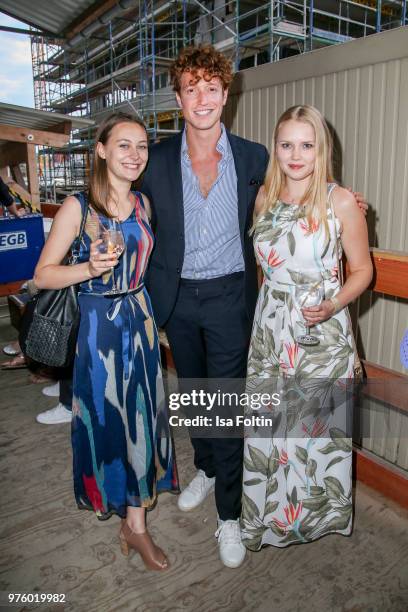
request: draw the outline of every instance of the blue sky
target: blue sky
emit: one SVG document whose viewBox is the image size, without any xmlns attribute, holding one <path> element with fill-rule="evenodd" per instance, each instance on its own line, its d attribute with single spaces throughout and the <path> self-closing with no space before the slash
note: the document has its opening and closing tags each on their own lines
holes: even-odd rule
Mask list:
<svg viewBox="0 0 408 612">
<path fill-rule="evenodd" d="M 24 35 L 0 31 L 0 101 L 25 106 L 34 107 L 33 84 L 31 61 L 31 55 L 30 38 Z M 0 13 L 0 25 L 28 29 L 27 25 Z"/>
</svg>

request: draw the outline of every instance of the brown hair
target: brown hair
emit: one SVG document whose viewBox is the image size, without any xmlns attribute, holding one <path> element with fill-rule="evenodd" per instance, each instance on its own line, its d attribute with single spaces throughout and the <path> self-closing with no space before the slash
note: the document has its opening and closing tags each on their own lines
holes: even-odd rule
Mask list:
<svg viewBox="0 0 408 612">
<path fill-rule="evenodd" d="M 228 89 L 233 79 L 232 63 L 229 59 L 219 52 L 211 45 L 201 45 L 196 47 L 192 46 L 182 49 L 170 69 L 171 81 L 175 92 L 179 93 L 181 88 L 180 82 L 182 74 L 186 72 L 191 73 L 193 79 L 197 82 L 202 78 L 197 73 L 202 70 L 204 79 L 208 81 L 215 77 L 220 77 L 224 90 Z"/>
<path fill-rule="evenodd" d="M 95 145 L 93 157 L 93 167 L 90 178 L 89 187 L 89 202 L 93 209 L 104 216 L 112 218 L 108 208 L 108 200 L 112 195 L 112 189 L 108 177 L 106 160 L 100 157 L 97 151 L 96 143 L 100 142 L 104 145 L 106 144 L 114 127 L 121 123 L 133 123 L 138 125 L 147 131 L 143 121 L 136 116 L 119 111 L 112 113 L 103 120 L 97 132 L 95 139 Z"/>
</svg>

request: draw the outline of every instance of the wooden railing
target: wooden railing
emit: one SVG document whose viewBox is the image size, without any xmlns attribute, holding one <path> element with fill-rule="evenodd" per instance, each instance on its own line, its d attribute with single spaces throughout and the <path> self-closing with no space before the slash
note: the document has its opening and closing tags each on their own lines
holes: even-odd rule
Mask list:
<svg viewBox="0 0 408 612">
<path fill-rule="evenodd" d="M 380 293 L 403 299 L 408 299 L 408 254 L 394 251 L 388 251 L 372 248 L 371 252 L 374 269 L 373 280 L 369 289 L 375 293 Z M 408 412 L 408 397 L 404 392 L 406 382 L 408 385 L 408 376 L 365 360 L 363 362 L 367 378 L 367 385 L 365 391 L 369 396 L 379 400 L 401 410 Z"/>
<path fill-rule="evenodd" d="M 408 509 L 408 477 L 403 470 L 363 449 L 355 448 L 355 477 Z M 369 289 L 374 292 L 383 294 L 403 299 L 408 299 L 408 254 L 400 252 L 382 250 L 373 248 L 371 252 L 374 269 L 373 281 Z M 367 397 L 378 400 L 384 405 L 408 413 L 408 376 L 365 360 L 363 364 L 367 378 L 363 392 Z"/>
<path fill-rule="evenodd" d="M 374 268 L 374 274 L 372 283 L 370 288 L 373 292 L 380 293 L 403 299 L 408 299 L 408 254 L 404 252 L 384 250 L 374 248 L 370 249 Z"/>
</svg>

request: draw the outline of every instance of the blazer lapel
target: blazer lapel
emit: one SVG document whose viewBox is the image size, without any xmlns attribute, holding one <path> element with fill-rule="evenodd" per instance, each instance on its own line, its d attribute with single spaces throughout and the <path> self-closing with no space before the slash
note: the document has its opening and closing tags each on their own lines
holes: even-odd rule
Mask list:
<svg viewBox="0 0 408 612">
<path fill-rule="evenodd" d="M 241 239 L 243 238 L 245 230 L 248 205 L 248 184 L 247 169 L 245 159 L 245 155 L 240 142 L 231 134 L 227 130 L 227 135 L 229 140 L 234 160 L 237 179 L 238 207 L 238 214 Z"/>
<path fill-rule="evenodd" d="M 167 196 L 171 195 L 173 201 L 174 201 L 176 209 L 181 233 L 184 229 L 184 216 L 183 195 L 183 191 L 181 167 L 181 151 L 182 133 L 178 133 L 173 139 L 171 155 L 165 157 L 168 165 L 169 189 Z"/>
</svg>

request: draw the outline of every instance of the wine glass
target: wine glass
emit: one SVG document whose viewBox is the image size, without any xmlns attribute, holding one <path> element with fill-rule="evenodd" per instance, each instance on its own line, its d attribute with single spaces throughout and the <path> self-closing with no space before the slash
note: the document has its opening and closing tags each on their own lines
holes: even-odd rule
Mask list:
<svg viewBox="0 0 408 612">
<path fill-rule="evenodd" d="M 98 248 L 99 252 L 105 254 L 116 254 L 119 258 L 125 250 L 125 243 L 121 225 L 117 220 L 110 218 L 105 218 L 103 219 L 99 219 L 100 225 L 100 230 L 99 237 L 102 241 Z M 123 292 L 117 287 L 115 275 L 115 267 L 112 267 L 112 289 L 106 292 L 106 295 L 117 295 Z"/>
<path fill-rule="evenodd" d="M 299 310 L 310 307 L 319 305 L 324 300 L 324 282 L 321 275 L 317 274 L 312 277 L 308 275 L 310 279 L 307 282 L 296 285 L 294 298 Z M 310 333 L 310 326 L 305 321 L 306 334 L 296 337 L 296 341 L 299 345 L 306 346 L 317 346 L 320 342 L 319 338 L 311 334 Z"/>
</svg>

